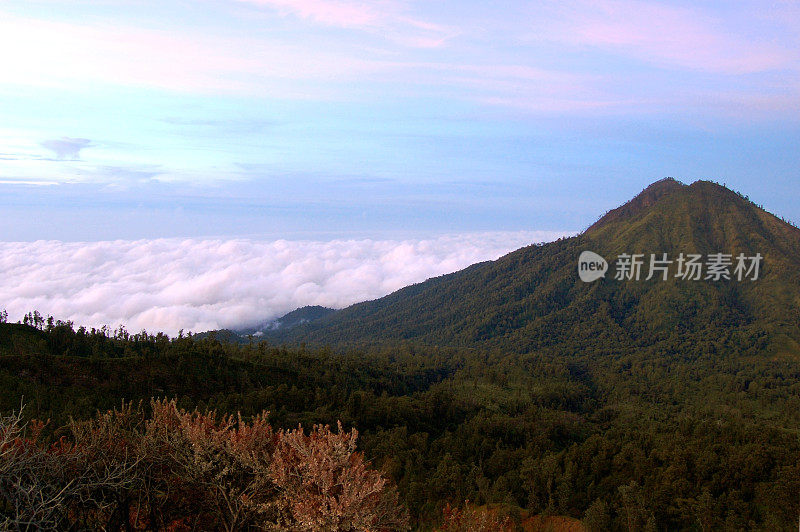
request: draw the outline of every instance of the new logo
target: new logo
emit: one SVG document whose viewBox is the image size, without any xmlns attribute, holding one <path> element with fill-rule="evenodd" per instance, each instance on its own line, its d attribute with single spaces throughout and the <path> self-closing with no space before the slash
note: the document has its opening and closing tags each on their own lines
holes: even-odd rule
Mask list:
<svg viewBox="0 0 800 532">
<path fill-rule="evenodd" d="M 602 256 L 590 251 L 584 251 L 579 255 L 578 266 L 578 273 L 581 280 L 588 283 L 604 277 L 608 269 L 608 263 Z"/>
</svg>

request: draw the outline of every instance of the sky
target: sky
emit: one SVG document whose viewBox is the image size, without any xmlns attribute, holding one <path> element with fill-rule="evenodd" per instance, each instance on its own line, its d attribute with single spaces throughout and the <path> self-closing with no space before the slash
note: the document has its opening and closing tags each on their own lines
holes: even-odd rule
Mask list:
<svg viewBox="0 0 800 532">
<path fill-rule="evenodd" d="M 527 2 L 360 0 L 23 0 L 0 0 L 0 242 L 26 244 L 30 253 L 49 250 L 57 254 L 80 242 L 89 250 L 103 242 L 249 242 L 266 246 L 276 242 L 428 242 L 443 237 L 474 244 L 476 234 L 491 235 L 476 256 L 487 258 L 498 254 L 497 235 L 507 234 L 505 252 L 518 245 L 520 231 L 557 236 L 581 230 L 655 180 L 670 176 L 686 182 L 707 178 L 730 186 L 784 218 L 800 222 L 800 1 L 673 1 L 568 0 Z M 20 304 L 44 304 L 56 297 L 43 284 Z M 0 301 L 19 295 L 0 287 Z"/>
</svg>

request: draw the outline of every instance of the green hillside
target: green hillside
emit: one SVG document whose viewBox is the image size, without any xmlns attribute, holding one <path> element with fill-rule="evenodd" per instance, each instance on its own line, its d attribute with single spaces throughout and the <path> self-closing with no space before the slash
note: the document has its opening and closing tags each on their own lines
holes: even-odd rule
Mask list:
<svg viewBox="0 0 800 532">
<path fill-rule="evenodd" d="M 270 331 L 287 330 L 308 323 L 316 321 L 337 311 L 330 308 L 314 305 L 316 306 L 305 306 L 294 310 L 278 318 L 264 322 L 254 327 L 240 330 L 235 332 L 244 339 L 250 335 L 260 336 L 264 334 L 264 331 Z"/>
<path fill-rule="evenodd" d="M 669 178 L 653 184 L 631 201 L 608 213 L 581 235 L 542 245 L 523 248 L 499 259 L 413 285 L 378 300 L 357 304 L 316 321 L 285 332 L 277 331 L 269 337 L 277 342 L 343 345 L 403 340 L 440 345 L 500 348 L 517 352 L 527 352 L 564 343 L 568 338 L 570 346 L 592 347 L 602 343 L 605 347 L 623 349 L 644 343 L 648 345 L 678 333 L 683 341 L 693 337 L 706 340 L 735 334 L 743 337 L 768 335 L 771 355 L 795 354 L 800 312 L 800 231 L 733 192 L 715 183 L 700 181 L 687 186 Z M 679 279 L 640 281 L 615 281 L 613 267 L 603 280 L 587 285 L 577 278 L 577 259 L 583 250 L 595 251 L 610 261 L 622 253 L 665 254 L 674 259 L 681 253 L 763 255 L 762 272 L 758 281 L 692 281 Z"/>
</svg>

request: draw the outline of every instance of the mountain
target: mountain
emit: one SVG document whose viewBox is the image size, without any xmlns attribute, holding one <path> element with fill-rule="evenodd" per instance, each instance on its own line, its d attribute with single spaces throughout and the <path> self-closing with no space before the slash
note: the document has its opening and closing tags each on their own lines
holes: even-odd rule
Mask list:
<svg viewBox="0 0 800 532">
<path fill-rule="evenodd" d="M 380 299 L 360 303 L 295 328 L 264 333 L 271 342 L 349 345 L 401 342 L 467 347 L 486 347 L 525 352 L 562 345 L 568 340 L 570 349 L 603 347 L 612 350 L 626 350 L 670 339 L 673 348 L 684 342 L 734 342 L 748 353 L 757 351 L 775 356 L 800 354 L 800 230 L 750 202 L 747 198 L 711 181 L 698 181 L 688 186 L 670 178 L 654 183 L 624 205 L 609 212 L 580 235 L 544 244 L 525 247 L 494 261 L 476 264 L 463 270 L 412 285 Z M 650 253 L 661 259 L 663 252 L 674 261 L 681 255 L 700 254 L 705 263 L 712 254 L 730 254 L 733 262 L 740 253 L 748 257 L 763 256 L 757 280 L 692 280 L 676 278 L 677 263 L 673 262 L 667 281 L 657 277 L 646 281 Z M 606 278 L 590 283 L 579 280 L 577 266 L 580 253 L 589 249 L 611 262 Z M 615 280 L 615 269 L 620 254 L 644 254 L 642 280 Z"/>
<path fill-rule="evenodd" d="M 234 331 L 238 336 L 245 337 L 249 335 L 258 336 L 262 336 L 265 332 L 284 331 L 290 330 L 300 325 L 314 322 L 335 312 L 335 310 L 330 308 L 319 306 L 304 306 L 288 313 L 279 318 L 264 322 L 255 327 Z"/>
</svg>

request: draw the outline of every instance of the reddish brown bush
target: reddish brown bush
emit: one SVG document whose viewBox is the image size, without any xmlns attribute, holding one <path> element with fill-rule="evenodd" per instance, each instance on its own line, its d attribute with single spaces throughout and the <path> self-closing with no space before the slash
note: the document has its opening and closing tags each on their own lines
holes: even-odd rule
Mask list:
<svg viewBox="0 0 800 532">
<path fill-rule="evenodd" d="M 0 418 L 0 530 L 54 529 L 64 523 L 65 502 L 75 493 L 76 482 L 69 479 L 69 469 L 75 458 L 75 454 L 70 452 L 53 452 L 38 440 L 43 424 L 34 423 L 27 427 L 19 414 Z"/>
<path fill-rule="evenodd" d="M 448 502 L 443 511 L 443 522 L 438 532 L 510 532 L 514 529 L 512 520 L 507 517 L 499 517 L 496 512 L 486 507 L 477 507 L 466 501 L 461 508 L 452 507 Z"/>
<path fill-rule="evenodd" d="M 174 401 L 151 401 L 151 416 L 146 416 L 141 405 L 123 404 L 121 408 L 97 415 L 92 421 L 71 423 L 71 436 L 48 445 L 39 440 L 40 424 L 26 428 L 18 415 L 0 419 L 0 529 L 65 528 L 120 530 L 339 530 L 356 531 L 407 530 L 408 514 L 399 504 L 397 493 L 380 474 L 368 468 L 361 454 L 354 449 L 358 432 L 332 431 L 326 426 L 316 426 L 308 435 L 301 429 L 274 432 L 264 413 L 247 422 L 240 417 L 220 416 L 213 412 L 188 412 L 178 408 Z"/>
<path fill-rule="evenodd" d="M 400 510 L 396 491 L 387 487 L 387 481 L 376 471 L 368 469 L 361 454 L 355 452 L 357 431 L 344 432 L 339 423 L 337 433 L 331 432 L 329 426 L 316 426 L 307 436 L 302 429 L 281 433 L 274 456 L 270 473 L 275 483 L 282 491 L 282 502 L 286 504 L 295 523 L 303 530 L 353 530 L 366 531 L 395 530 L 405 528 L 408 520 L 406 513 Z"/>
</svg>

